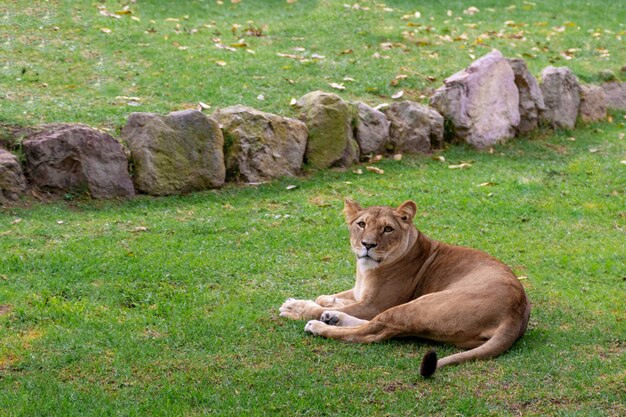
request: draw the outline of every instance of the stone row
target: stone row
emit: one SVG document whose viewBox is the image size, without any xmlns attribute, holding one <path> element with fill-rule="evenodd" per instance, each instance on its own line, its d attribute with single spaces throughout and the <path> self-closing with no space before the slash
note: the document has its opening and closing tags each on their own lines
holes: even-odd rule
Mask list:
<svg viewBox="0 0 626 417">
<path fill-rule="evenodd" d="M 0 203 L 16 200 L 30 186 L 38 190 L 54 193 L 86 193 L 94 198 L 132 198 L 136 192 L 152 195 L 178 194 L 220 187 L 227 181 L 257 183 L 280 177 L 299 175 L 303 169 L 345 168 L 378 154 L 429 153 L 443 146 L 444 140 L 463 141 L 478 149 L 483 149 L 535 130 L 542 124 L 557 128 L 573 129 L 578 118 L 584 122 L 605 120 L 608 108 L 626 111 L 626 82 L 611 81 L 600 85 L 581 85 L 570 69 L 550 67 L 543 69 L 538 82 L 521 59 L 506 59 L 497 49 L 448 78 L 430 97 L 430 107 L 408 100 L 372 107 L 360 102 L 351 103 L 334 94 L 317 91 L 302 96 L 294 105 L 300 114 L 297 119 L 271 114 L 240 105 L 223 108 L 210 115 L 194 110 L 179 111 L 164 115 L 149 113 L 132 113 L 121 131 L 121 143 L 105 132 L 80 124 L 56 124 L 27 129 L 21 144 L 25 162 L 23 167 L 15 155 L 0 147 Z"/>
</svg>

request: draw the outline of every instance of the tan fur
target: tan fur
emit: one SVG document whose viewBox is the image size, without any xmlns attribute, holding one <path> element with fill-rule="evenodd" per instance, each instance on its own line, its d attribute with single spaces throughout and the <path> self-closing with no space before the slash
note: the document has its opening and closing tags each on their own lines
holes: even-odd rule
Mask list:
<svg viewBox="0 0 626 417">
<path fill-rule="evenodd" d="M 350 233 L 351 247 L 357 258 L 356 282 L 352 289 L 337 294 L 320 296 L 314 301 L 289 299 L 280 307 L 280 315 L 292 319 L 310 319 L 304 330 L 315 335 L 355 342 L 374 342 L 400 336 L 415 336 L 452 344 L 468 350 L 437 360 L 437 368 L 466 361 L 493 357 L 506 351 L 525 331 L 530 313 L 530 305 L 522 285 L 507 266 L 485 253 L 478 250 L 445 244 L 429 238 L 417 230 L 412 221 L 417 211 L 415 203 L 408 201 L 396 208 L 379 206 L 363 209 L 354 201 L 346 200 L 344 210 Z"/>
</svg>

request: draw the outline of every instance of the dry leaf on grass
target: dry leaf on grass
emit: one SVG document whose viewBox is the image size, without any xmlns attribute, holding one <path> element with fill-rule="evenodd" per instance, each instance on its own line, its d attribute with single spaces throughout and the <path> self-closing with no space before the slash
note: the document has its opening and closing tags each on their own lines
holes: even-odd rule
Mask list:
<svg viewBox="0 0 626 417">
<path fill-rule="evenodd" d="M 448 168 L 451 169 L 462 169 L 469 168 L 473 165 L 469 163 L 462 162 L 462 163 L 454 165 L 449 165 Z"/>
<path fill-rule="evenodd" d="M 371 166 L 366 166 L 366 169 L 367 171 L 382 175 L 383 173 L 384 175 L 384 170 L 381 169 L 377 167 Z"/>
</svg>

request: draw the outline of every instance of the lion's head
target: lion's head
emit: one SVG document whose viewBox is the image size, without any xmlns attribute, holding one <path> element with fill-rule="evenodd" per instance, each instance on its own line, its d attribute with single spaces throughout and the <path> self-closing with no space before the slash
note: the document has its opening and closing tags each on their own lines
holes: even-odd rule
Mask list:
<svg viewBox="0 0 626 417">
<path fill-rule="evenodd" d="M 382 265 L 391 263 L 400 257 L 410 249 L 415 241 L 417 234 L 412 222 L 417 210 L 415 202 L 409 201 L 404 202 L 396 209 L 385 206 L 375 206 L 364 209 L 356 202 L 346 198 L 343 211 L 349 226 L 351 247 L 357 258 L 358 269 L 365 271 Z"/>
</svg>

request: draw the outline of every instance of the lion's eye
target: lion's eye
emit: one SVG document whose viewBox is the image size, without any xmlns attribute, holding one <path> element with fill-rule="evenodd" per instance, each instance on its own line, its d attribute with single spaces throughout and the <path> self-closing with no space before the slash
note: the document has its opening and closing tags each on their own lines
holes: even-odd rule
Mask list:
<svg viewBox="0 0 626 417">
<path fill-rule="evenodd" d="M 365 222 L 361 221 L 357 223 L 357 227 L 358 226 L 361 228 L 365 228 L 366 225 Z"/>
<path fill-rule="evenodd" d="M 384 231 L 385 233 L 389 233 L 393 232 L 394 229 L 390 226 L 385 226 Z"/>
</svg>

